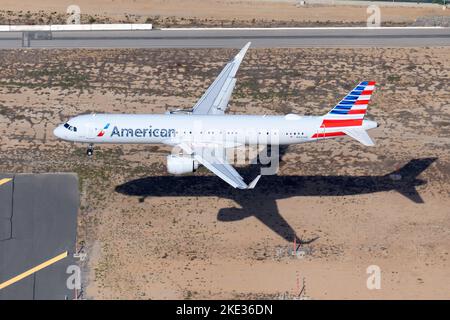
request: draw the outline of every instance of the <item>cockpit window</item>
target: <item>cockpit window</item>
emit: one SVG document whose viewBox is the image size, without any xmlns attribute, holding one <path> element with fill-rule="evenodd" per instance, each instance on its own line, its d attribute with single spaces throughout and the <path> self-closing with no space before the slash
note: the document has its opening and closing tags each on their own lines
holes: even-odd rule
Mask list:
<svg viewBox="0 0 450 320">
<path fill-rule="evenodd" d="M 77 132 L 77 128 L 68 124 L 69 123 L 65 123 L 63 126 L 67 129 L 74 132 Z"/>
</svg>

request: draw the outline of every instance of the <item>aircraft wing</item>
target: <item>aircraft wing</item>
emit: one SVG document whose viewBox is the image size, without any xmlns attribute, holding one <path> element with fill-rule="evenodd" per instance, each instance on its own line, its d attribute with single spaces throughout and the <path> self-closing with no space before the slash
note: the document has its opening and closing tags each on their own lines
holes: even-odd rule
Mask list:
<svg viewBox="0 0 450 320">
<path fill-rule="evenodd" d="M 244 57 L 251 43 L 249 41 L 232 60 L 227 64 L 219 75 L 196 104 L 193 108 L 192 114 L 224 114 L 228 106 L 228 103 L 236 82 L 235 76 Z"/>
<path fill-rule="evenodd" d="M 189 146 L 183 143 L 178 146 L 188 153 L 193 155 L 194 159 L 196 160 L 233 187 L 241 189 L 253 189 L 259 180 L 260 174 L 248 185 L 244 182 L 242 177 L 235 169 L 235 168 L 228 163 L 225 156 L 225 148 L 215 147 L 197 147 Z"/>
</svg>

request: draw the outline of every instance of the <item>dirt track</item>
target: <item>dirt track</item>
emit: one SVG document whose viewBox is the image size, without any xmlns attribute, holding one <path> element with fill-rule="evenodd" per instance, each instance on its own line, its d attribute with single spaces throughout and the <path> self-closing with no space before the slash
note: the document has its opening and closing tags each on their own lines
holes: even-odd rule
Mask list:
<svg viewBox="0 0 450 320">
<path fill-rule="evenodd" d="M 368 16 L 366 6 L 317 6 L 297 7 L 294 1 L 271 1 L 249 0 L 240 1 L 228 0 L 221 1 L 203 0 L 141 0 L 129 1 L 97 0 L 93 1 L 79 0 L 75 3 L 80 7 L 82 16 L 82 23 L 115 22 L 141 22 L 153 23 L 156 27 L 161 26 L 170 27 L 187 25 L 194 26 L 296 26 L 323 25 L 365 25 Z M 43 0 L 38 2 L 32 1 L 24 1 L 0 0 L 1 6 L 0 19 L 3 24 L 13 23 L 66 23 L 67 18 L 66 13 L 67 8 L 73 1 Z M 444 11 L 437 5 L 435 8 L 381 7 L 381 19 L 383 25 L 411 25 L 418 17 L 435 16 L 450 16 L 450 10 Z"/>
</svg>

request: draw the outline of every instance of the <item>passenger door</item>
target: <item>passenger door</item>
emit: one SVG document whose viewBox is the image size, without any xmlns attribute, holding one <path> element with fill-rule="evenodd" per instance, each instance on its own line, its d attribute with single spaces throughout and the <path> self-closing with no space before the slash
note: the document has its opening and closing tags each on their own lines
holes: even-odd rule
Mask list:
<svg viewBox="0 0 450 320">
<path fill-rule="evenodd" d="M 86 139 L 89 140 L 94 140 L 96 136 L 96 131 L 95 124 L 93 123 L 87 123 L 86 126 Z"/>
</svg>

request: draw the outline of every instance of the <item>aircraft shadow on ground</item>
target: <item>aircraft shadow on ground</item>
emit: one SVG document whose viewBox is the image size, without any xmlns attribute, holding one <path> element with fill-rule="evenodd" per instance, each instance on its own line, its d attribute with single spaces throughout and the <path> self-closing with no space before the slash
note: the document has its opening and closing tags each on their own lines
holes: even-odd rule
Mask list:
<svg viewBox="0 0 450 320">
<path fill-rule="evenodd" d="M 310 243 L 316 239 L 302 240 L 279 212 L 276 201 L 288 198 L 302 196 L 346 196 L 364 194 L 394 190 L 416 203 L 423 203 L 423 200 L 415 188 L 428 183 L 418 178 L 437 158 L 412 159 L 403 167 L 393 172 L 380 176 L 282 176 L 274 175 L 262 176 L 256 188 L 251 190 L 241 190 L 232 188 L 216 176 L 153 176 L 130 181 L 116 187 L 116 192 L 126 195 L 140 197 L 140 201 L 144 201 L 146 197 L 217 197 L 230 199 L 236 202 L 241 208 L 223 208 L 219 210 L 217 217 L 219 221 L 227 222 L 240 220 L 253 216 L 285 240 L 290 241 L 296 239 L 297 243 Z M 243 176 L 256 175 L 259 171 L 258 166 L 251 166 L 240 171 Z M 301 207 L 298 213 L 302 213 Z"/>
</svg>

